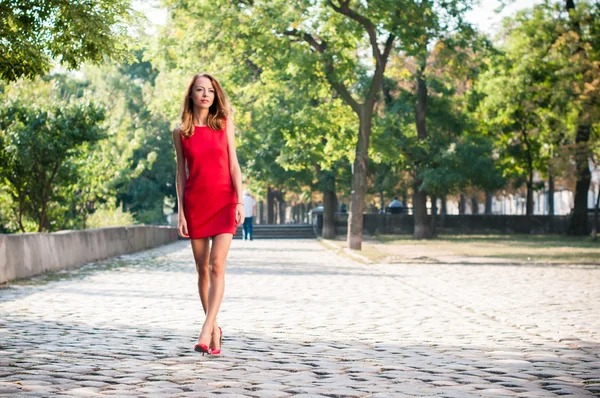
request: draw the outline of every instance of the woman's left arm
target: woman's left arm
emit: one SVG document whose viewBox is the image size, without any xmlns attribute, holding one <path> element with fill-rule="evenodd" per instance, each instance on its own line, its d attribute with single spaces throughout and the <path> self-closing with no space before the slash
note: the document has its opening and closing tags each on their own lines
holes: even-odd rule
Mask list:
<svg viewBox="0 0 600 398">
<path fill-rule="evenodd" d="M 232 118 L 227 118 L 226 125 L 226 130 L 228 142 L 228 148 L 230 172 L 233 185 L 236 193 L 237 201 L 235 215 L 237 227 L 242 224 L 244 220 L 244 208 L 242 198 L 242 176 L 236 152 L 234 132 L 235 132 L 235 127 L 231 119 Z"/>
</svg>

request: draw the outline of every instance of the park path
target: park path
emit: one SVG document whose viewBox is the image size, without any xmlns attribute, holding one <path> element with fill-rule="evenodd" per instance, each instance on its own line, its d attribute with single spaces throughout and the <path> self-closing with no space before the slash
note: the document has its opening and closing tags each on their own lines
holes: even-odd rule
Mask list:
<svg viewBox="0 0 600 398">
<path fill-rule="evenodd" d="M 508 396 L 539 397 L 600 395 L 600 267 L 530 266 L 467 264 L 362 264 L 334 253 L 315 240 L 257 240 L 250 242 L 234 241 L 228 259 L 225 297 L 219 319 L 224 332 L 222 357 L 202 357 L 191 349 L 201 326 L 202 314 L 189 242 L 182 241 L 149 251 L 15 283 L 0 290 L 0 396 L 26 396 L 289 397 L 397 397 L 412 396 L 477 397 Z"/>
</svg>

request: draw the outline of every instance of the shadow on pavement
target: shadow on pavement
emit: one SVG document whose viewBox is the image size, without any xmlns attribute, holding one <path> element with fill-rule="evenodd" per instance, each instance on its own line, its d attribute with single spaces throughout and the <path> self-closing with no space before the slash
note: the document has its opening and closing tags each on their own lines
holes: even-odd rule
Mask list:
<svg viewBox="0 0 600 398">
<path fill-rule="evenodd" d="M 160 318 L 154 327 L 124 327 L 118 324 L 89 326 L 84 324 L 41 322 L 3 314 L 0 323 L 3 338 L 0 344 L 0 394 L 16 394 L 28 391 L 45 392 L 49 394 L 71 394 L 82 388 L 97 394 L 161 394 L 166 396 L 233 393 L 254 396 L 274 391 L 290 394 L 319 394 L 323 396 L 361 396 L 371 394 L 382 396 L 413 396 L 417 395 L 464 396 L 487 396 L 506 395 L 533 396 L 553 394 L 581 396 L 599 391 L 597 367 L 586 369 L 583 362 L 575 360 L 578 350 L 573 350 L 572 357 L 544 358 L 537 354 L 535 347 L 520 353 L 508 348 L 504 352 L 497 346 L 456 346 L 379 341 L 371 344 L 358 341 L 335 341 L 312 334 L 302 341 L 284 336 L 262 336 L 255 333 L 231 334 L 224 325 L 223 356 L 202 356 L 191 349 L 197 336 L 193 333 L 161 327 Z"/>
</svg>

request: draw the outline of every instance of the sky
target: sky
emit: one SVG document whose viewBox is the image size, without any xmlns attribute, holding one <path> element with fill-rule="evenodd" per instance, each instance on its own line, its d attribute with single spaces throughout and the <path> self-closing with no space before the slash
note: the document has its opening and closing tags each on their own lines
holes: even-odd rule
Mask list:
<svg viewBox="0 0 600 398">
<path fill-rule="evenodd" d="M 501 26 L 501 20 L 505 17 L 514 15 L 518 11 L 526 8 L 530 8 L 534 5 L 543 2 L 540 0 L 517 0 L 510 5 L 505 7 L 501 13 L 496 13 L 495 10 L 500 5 L 500 1 L 496 0 L 480 0 L 479 5 L 473 8 L 466 16 L 467 20 L 479 28 L 479 30 L 492 35 L 497 32 Z"/>
<path fill-rule="evenodd" d="M 501 26 L 501 21 L 503 17 L 514 15 L 519 10 L 530 7 L 535 4 L 541 3 L 541 0 L 516 0 L 511 5 L 506 7 L 500 14 L 495 13 L 495 9 L 500 5 L 500 1 L 496 0 L 480 0 L 478 5 L 466 15 L 467 20 L 475 25 L 482 31 L 492 35 L 498 31 Z M 167 10 L 158 6 L 159 1 L 155 0 L 134 0 L 134 8 L 145 13 L 152 24 L 162 25 L 166 22 Z"/>
</svg>

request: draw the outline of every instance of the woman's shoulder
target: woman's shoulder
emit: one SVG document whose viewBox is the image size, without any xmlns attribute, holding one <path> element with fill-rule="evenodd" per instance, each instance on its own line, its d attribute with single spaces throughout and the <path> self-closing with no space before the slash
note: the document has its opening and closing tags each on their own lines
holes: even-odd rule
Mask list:
<svg viewBox="0 0 600 398">
<path fill-rule="evenodd" d="M 174 138 L 176 137 L 180 137 L 182 133 L 181 125 L 178 125 L 173 129 L 172 134 Z"/>
</svg>

